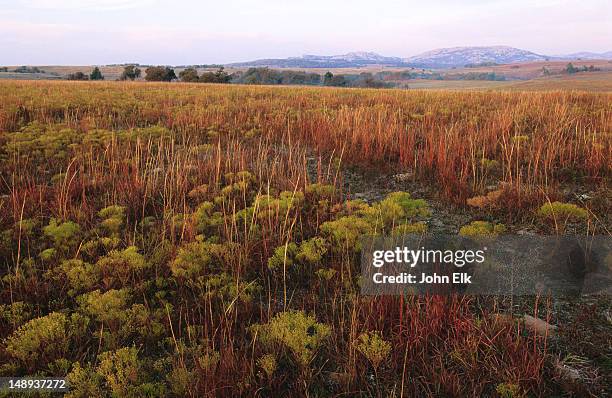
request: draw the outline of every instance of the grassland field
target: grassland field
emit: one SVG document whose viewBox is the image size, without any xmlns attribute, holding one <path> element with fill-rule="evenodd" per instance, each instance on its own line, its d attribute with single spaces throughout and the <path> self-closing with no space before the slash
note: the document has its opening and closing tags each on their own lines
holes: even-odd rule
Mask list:
<svg viewBox="0 0 612 398">
<path fill-rule="evenodd" d="M 366 234 L 443 233 L 492 236 L 500 234 L 611 234 L 612 99 L 607 73 L 588 75 L 477 87 L 462 81 L 457 90 L 386 90 L 127 82 L 0 81 L 0 376 L 30 375 L 67 377 L 72 387 L 69 397 L 216 396 L 392 397 L 489 396 L 493 397 L 606 396 L 612 389 L 612 308 L 608 295 L 573 298 L 449 296 L 406 296 L 368 297 L 359 295 L 359 237 Z"/>
</svg>

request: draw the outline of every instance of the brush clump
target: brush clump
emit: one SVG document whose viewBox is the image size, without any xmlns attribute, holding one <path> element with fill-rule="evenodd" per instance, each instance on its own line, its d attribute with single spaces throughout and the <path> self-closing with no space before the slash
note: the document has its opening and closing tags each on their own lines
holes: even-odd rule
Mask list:
<svg viewBox="0 0 612 398">
<path fill-rule="evenodd" d="M 503 224 L 499 224 L 493 223 L 486 221 L 474 221 L 460 228 L 459 234 L 463 236 L 475 237 L 479 237 L 496 236 L 505 232 L 507 227 Z"/>
<path fill-rule="evenodd" d="M 296 365 L 302 369 L 306 369 L 318 351 L 322 346 L 331 333 L 330 327 L 324 324 L 318 323 L 314 317 L 306 314 L 302 311 L 287 311 L 275 315 L 267 324 L 258 324 L 252 325 L 249 329 L 254 338 L 262 344 L 265 348 L 274 352 L 275 348 L 279 346 L 283 347 L 289 350 Z"/>
</svg>

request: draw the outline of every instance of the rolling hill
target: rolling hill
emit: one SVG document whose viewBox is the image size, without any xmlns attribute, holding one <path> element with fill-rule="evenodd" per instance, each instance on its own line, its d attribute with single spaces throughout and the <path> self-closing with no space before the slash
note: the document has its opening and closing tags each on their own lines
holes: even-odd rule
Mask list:
<svg viewBox="0 0 612 398">
<path fill-rule="evenodd" d="M 235 67 L 264 66 L 280 68 L 335 68 L 358 67 L 372 65 L 407 66 L 404 60 L 398 57 L 387 57 L 371 52 L 351 52 L 346 54 L 340 55 L 325 56 L 319 55 L 304 55 L 300 57 L 292 57 L 281 59 L 262 59 L 251 61 L 229 64 L 228 66 Z"/>
<path fill-rule="evenodd" d="M 395 67 L 405 67 L 443 69 L 464 67 L 468 65 L 507 64 L 556 60 L 597 59 L 612 59 L 612 52 L 600 53 L 583 52 L 566 55 L 550 56 L 508 46 L 477 46 L 473 47 L 458 47 L 437 49 L 406 58 L 380 55 L 372 52 L 351 52 L 346 54 L 329 56 L 317 55 L 305 55 L 298 57 L 263 59 L 227 64 L 231 67 L 256 67 L 289 68 L 355 68 L 376 65 Z"/>
<path fill-rule="evenodd" d="M 460 67 L 472 64 L 472 65 L 489 63 L 494 64 L 504 64 L 522 62 L 540 61 L 547 60 L 547 56 L 538 54 L 528 51 L 506 46 L 493 46 L 491 47 L 462 47 L 446 48 L 429 51 L 415 56 L 409 57 L 406 62 L 415 66 L 429 68 L 443 68 Z"/>
</svg>

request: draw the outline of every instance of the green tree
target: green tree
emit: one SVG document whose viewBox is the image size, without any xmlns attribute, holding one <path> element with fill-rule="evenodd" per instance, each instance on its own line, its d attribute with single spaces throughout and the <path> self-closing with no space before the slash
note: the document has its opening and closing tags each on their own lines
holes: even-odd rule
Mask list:
<svg viewBox="0 0 612 398">
<path fill-rule="evenodd" d="M 132 81 L 140 77 L 141 75 L 141 69 L 140 69 L 134 65 L 128 65 L 124 67 L 124 71 L 122 73 L 120 77 L 120 80 L 132 80 Z"/>
<path fill-rule="evenodd" d="M 190 67 L 185 69 L 180 72 L 179 71 L 179 76 L 182 82 L 198 82 L 199 80 L 198 71 L 194 68 Z"/>
<path fill-rule="evenodd" d="M 68 80 L 88 80 L 89 78 L 89 76 L 84 73 L 79 71 L 79 72 L 72 73 L 67 75 L 66 78 Z"/>
<path fill-rule="evenodd" d="M 150 81 L 164 81 L 169 82 L 178 79 L 173 69 L 168 67 L 160 66 L 156 66 L 154 67 L 150 67 L 145 70 L 145 80 Z"/>
<path fill-rule="evenodd" d="M 578 72 L 578 70 L 572 63 L 568 63 L 566 67 L 566 72 L 569 74 L 573 74 L 577 72 Z"/>
<path fill-rule="evenodd" d="M 328 71 L 324 76 L 323 81 L 323 85 L 328 86 L 335 86 L 342 87 L 350 85 L 344 75 L 334 75 L 330 72 Z"/>
<path fill-rule="evenodd" d="M 331 86 L 344 87 L 348 86 L 350 84 L 347 80 L 344 75 L 336 75 L 331 78 L 327 85 Z"/>
<path fill-rule="evenodd" d="M 90 80 L 104 80 L 104 76 L 103 75 L 98 67 L 95 67 L 91 73 L 89 77 Z"/>
<path fill-rule="evenodd" d="M 224 67 L 221 66 L 215 73 L 216 82 L 219 83 L 229 83 L 231 79 L 231 76 L 224 71 Z"/>
<path fill-rule="evenodd" d="M 36 67 L 20 66 L 13 71 L 16 73 L 45 73 L 45 71 Z"/>
<path fill-rule="evenodd" d="M 327 72 L 326 72 L 324 76 L 323 83 L 324 85 L 329 86 L 332 79 L 333 79 L 334 75 L 329 71 Z"/>
<path fill-rule="evenodd" d="M 200 82 L 207 83 L 228 83 L 231 81 L 232 77 L 224 71 L 224 67 L 220 67 L 216 72 L 205 72 L 200 76 Z"/>
</svg>

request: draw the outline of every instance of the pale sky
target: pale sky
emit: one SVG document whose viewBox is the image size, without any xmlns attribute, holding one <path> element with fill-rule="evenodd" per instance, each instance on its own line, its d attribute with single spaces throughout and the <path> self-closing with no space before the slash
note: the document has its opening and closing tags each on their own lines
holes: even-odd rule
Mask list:
<svg viewBox="0 0 612 398">
<path fill-rule="evenodd" d="M 435 48 L 480 45 L 507 45 L 548 55 L 585 51 L 604 52 L 612 49 L 612 0 L 324 0 L 13 0 L 0 0 L 0 65 L 47 65 L 51 64 L 84 65 L 135 62 L 146 64 L 195 64 L 236 62 L 262 58 L 281 58 L 306 54 L 334 55 L 354 51 L 371 51 L 390 56 L 406 57 Z"/>
</svg>

